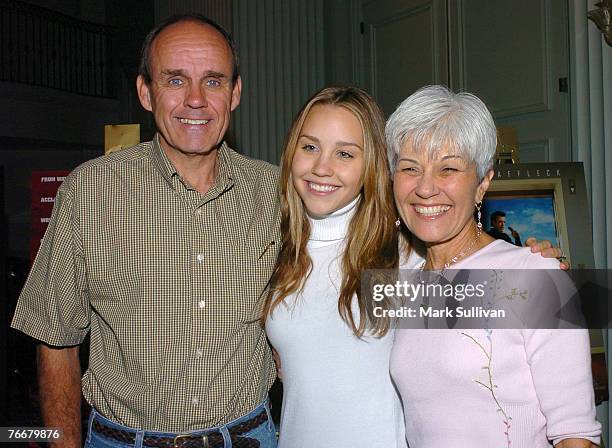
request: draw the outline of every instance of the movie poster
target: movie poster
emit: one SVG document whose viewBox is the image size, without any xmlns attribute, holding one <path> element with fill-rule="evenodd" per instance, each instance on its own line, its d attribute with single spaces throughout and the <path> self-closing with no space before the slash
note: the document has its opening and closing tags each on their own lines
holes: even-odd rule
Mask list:
<svg viewBox="0 0 612 448">
<path fill-rule="evenodd" d="M 31 178 L 31 190 L 32 194 L 31 201 L 31 224 L 32 222 L 30 245 L 30 253 L 31 261 L 33 262 L 39 248 L 50 219 L 57 191 L 59 187 L 70 171 L 66 170 L 56 171 L 33 171 Z"/>
</svg>

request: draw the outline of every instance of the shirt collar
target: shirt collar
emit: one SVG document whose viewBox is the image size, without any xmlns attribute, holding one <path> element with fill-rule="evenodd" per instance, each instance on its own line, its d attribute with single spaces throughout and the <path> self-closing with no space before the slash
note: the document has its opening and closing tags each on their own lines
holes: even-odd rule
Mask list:
<svg viewBox="0 0 612 448">
<path fill-rule="evenodd" d="M 232 170 L 233 162 L 233 153 L 224 141 L 218 149 L 218 169 L 215 187 L 221 192 L 233 185 L 235 180 L 235 177 Z M 179 177 L 179 174 L 168 158 L 161 146 L 159 134 L 157 132 L 152 142 L 150 154 L 153 164 L 159 171 L 163 177 L 171 186 L 174 185 L 173 179 Z"/>
<path fill-rule="evenodd" d="M 150 153 L 151 159 L 154 165 L 159 171 L 167 182 L 172 183 L 172 177 L 178 174 L 176 170 L 172 164 L 167 157 L 161 146 L 159 139 L 159 134 L 156 134 L 152 142 L 151 149 Z"/>
</svg>

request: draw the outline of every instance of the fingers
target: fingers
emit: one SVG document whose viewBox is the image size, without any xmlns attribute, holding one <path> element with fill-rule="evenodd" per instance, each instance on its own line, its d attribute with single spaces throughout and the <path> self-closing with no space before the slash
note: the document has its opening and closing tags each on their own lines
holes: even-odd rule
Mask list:
<svg viewBox="0 0 612 448">
<path fill-rule="evenodd" d="M 543 258 L 555 258 L 559 259 L 563 257 L 563 253 L 561 249 L 557 247 L 547 247 L 549 248 L 542 249 L 540 252 Z"/>
<path fill-rule="evenodd" d="M 565 270 L 563 271 L 567 271 L 570 269 L 570 265 L 568 261 L 564 260 L 560 260 L 560 269 Z M 566 257 L 561 257 L 564 258 Z"/>
<path fill-rule="evenodd" d="M 282 380 L 282 376 L 281 363 L 280 357 L 277 351 L 273 348 L 272 349 L 272 353 L 274 361 L 276 365 L 277 373 L 277 377 L 281 380 Z"/>
<path fill-rule="evenodd" d="M 539 242 L 533 237 L 529 237 L 525 243 L 526 246 L 531 247 L 531 251 L 534 253 L 542 252 L 542 256 L 549 258 L 555 258 L 562 255 L 562 253 L 560 249 L 552 247 L 552 243 L 548 240 L 544 240 Z M 550 249 L 554 249 L 559 251 L 558 255 L 552 256 L 554 255 L 545 255 L 544 252 Z M 553 253 L 548 253 L 551 254 Z"/>
<path fill-rule="evenodd" d="M 533 237 L 529 237 L 525 242 L 525 246 L 530 247 L 532 253 L 540 253 L 542 257 L 547 258 L 557 258 L 560 262 L 560 269 L 564 270 L 566 271 L 570 269 L 570 265 L 563 253 L 563 251 L 558 247 L 553 247 L 551 242 L 548 240 L 544 240 L 539 242 Z"/>
</svg>

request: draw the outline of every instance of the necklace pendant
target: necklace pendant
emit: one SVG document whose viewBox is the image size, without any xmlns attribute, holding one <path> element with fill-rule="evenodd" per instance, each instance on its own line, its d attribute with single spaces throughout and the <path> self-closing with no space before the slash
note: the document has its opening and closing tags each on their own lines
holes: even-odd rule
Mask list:
<svg viewBox="0 0 612 448">
<path fill-rule="evenodd" d="M 462 259 L 469 254 L 471 250 L 475 247 L 480 238 L 481 234 L 481 226 L 477 227 L 477 231 L 476 236 L 472 242 L 468 246 L 468 247 L 450 259 L 448 262 L 444 263 L 444 266 L 440 273 L 440 275 L 448 268 Z M 427 260 L 421 265 L 420 270 L 424 270 Z"/>
</svg>

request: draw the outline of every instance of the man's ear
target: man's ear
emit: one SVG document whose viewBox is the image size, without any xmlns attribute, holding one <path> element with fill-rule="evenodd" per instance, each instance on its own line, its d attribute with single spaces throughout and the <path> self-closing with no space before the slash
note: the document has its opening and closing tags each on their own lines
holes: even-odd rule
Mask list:
<svg viewBox="0 0 612 448">
<path fill-rule="evenodd" d="M 234 84 L 232 92 L 231 105 L 231 109 L 229 110 L 233 111 L 237 108 L 240 103 L 241 95 L 241 91 L 242 85 L 241 78 L 239 75 Z"/>
<path fill-rule="evenodd" d="M 490 185 L 491 182 L 494 175 L 494 170 L 490 169 L 485 175 L 478 186 L 476 194 L 475 202 L 480 202 L 483 198 Z"/>
<path fill-rule="evenodd" d="M 152 111 L 151 96 L 150 87 L 145 81 L 141 74 L 137 78 L 136 83 L 137 91 L 140 102 L 144 109 L 148 111 Z"/>
</svg>

